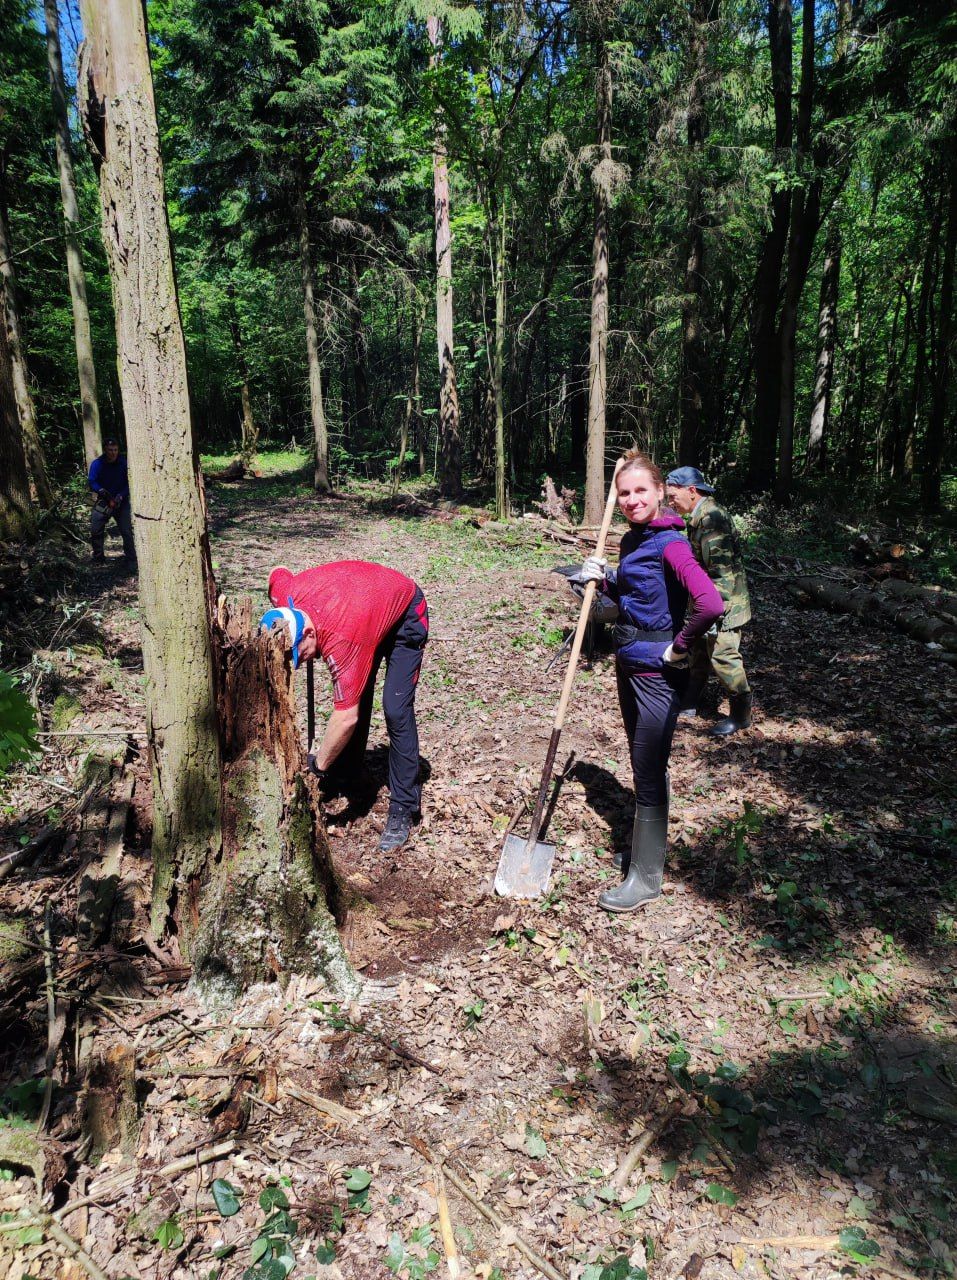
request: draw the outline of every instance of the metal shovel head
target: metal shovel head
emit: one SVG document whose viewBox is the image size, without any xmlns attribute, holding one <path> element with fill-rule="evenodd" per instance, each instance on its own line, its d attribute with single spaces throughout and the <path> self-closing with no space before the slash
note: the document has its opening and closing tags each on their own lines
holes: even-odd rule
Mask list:
<svg viewBox="0 0 957 1280">
<path fill-rule="evenodd" d="M 556 846 L 538 841 L 529 850 L 527 838 L 511 833 L 506 839 L 502 852 L 494 883 L 495 892 L 500 896 L 530 899 L 540 897 L 546 890 L 550 880 Z"/>
</svg>

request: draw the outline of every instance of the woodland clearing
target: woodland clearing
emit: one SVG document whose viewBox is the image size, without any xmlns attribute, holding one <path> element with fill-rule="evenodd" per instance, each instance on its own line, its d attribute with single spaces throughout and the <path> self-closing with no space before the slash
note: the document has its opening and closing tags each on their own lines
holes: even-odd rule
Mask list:
<svg viewBox="0 0 957 1280">
<path fill-rule="evenodd" d="M 580 670 L 559 754 L 564 764 L 548 827 L 559 852 L 548 896 L 533 903 L 496 900 L 490 888 L 506 828 L 536 787 L 563 665 L 547 666 L 575 621 L 575 601 L 551 568 L 577 558 L 539 519 L 500 524 L 473 510 L 391 500 L 371 488 L 317 500 L 294 473 L 210 489 L 210 535 L 219 590 L 261 603 L 269 567 L 362 557 L 398 566 L 424 586 L 433 622 L 418 698 L 422 753 L 429 765 L 422 823 L 408 847 L 385 857 L 375 850 L 386 810 L 384 725 L 373 719 L 368 804 L 331 803 L 326 820 L 336 866 L 352 895 L 343 941 L 367 988 L 357 1005 L 343 1009 L 311 978 L 255 990 L 234 1010 L 203 1009 L 174 955 L 144 942 L 141 917 L 148 900 L 148 771 L 145 767 L 135 582 L 87 565 L 31 585 L 21 624 L 36 640 L 39 697 L 52 733 L 41 764 L 8 777 L 2 851 L 57 817 L 23 828 L 22 815 L 76 796 L 82 734 L 115 729 L 135 782 L 111 936 L 92 949 L 76 936 L 83 833 L 59 838 L 0 882 L 4 930 L 23 934 L 6 959 L 1 1134 L 35 1128 L 48 1038 L 43 916 L 47 917 L 57 1010 L 67 1023 L 41 1168 L 1 1185 L 0 1272 L 8 1276 L 274 1277 L 339 1276 L 351 1280 L 454 1274 L 532 1280 L 544 1264 L 569 1280 L 626 1280 L 635 1276 L 952 1275 L 957 1244 L 957 992 L 953 741 L 957 698 L 954 671 L 915 639 L 797 604 L 782 584 L 803 567 L 784 555 L 751 561 L 756 617 L 745 650 L 758 705 L 754 730 L 725 741 L 708 738 L 706 719 L 680 725 L 673 754 L 671 839 L 664 897 L 648 911 L 615 919 L 595 907 L 631 821 L 628 767 L 607 646 Z M 68 1070 L 83 1036 L 133 1059 L 138 1131 L 95 1165 L 78 1147 L 80 1106 Z M 490 1223 L 460 1188 L 492 1210 Z"/>
</svg>

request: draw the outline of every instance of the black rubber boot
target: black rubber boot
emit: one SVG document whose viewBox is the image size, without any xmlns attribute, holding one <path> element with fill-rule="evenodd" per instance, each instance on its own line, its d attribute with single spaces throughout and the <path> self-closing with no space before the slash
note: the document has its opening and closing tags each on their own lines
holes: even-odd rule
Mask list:
<svg viewBox="0 0 957 1280">
<path fill-rule="evenodd" d="M 750 692 L 745 694 L 732 694 L 729 700 L 730 704 L 729 715 L 719 720 L 710 731 L 711 736 L 727 736 L 750 727 L 751 723 L 752 696 Z"/>
<path fill-rule="evenodd" d="M 669 807 L 667 803 L 659 806 L 640 806 L 636 808 L 631 854 L 625 877 L 620 885 L 599 895 L 599 906 L 607 911 L 617 913 L 632 911 L 660 896 L 666 848 Z"/>
</svg>

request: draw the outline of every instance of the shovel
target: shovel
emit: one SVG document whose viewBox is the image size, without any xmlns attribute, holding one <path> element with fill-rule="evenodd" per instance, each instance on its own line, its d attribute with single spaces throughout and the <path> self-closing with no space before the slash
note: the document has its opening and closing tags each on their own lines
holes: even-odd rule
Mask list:
<svg viewBox="0 0 957 1280">
<path fill-rule="evenodd" d="M 528 838 L 512 834 L 506 837 L 494 883 L 495 892 L 504 897 L 535 898 L 544 893 L 549 883 L 556 846 L 538 841 L 547 796 L 571 690 L 597 584 L 593 581 L 586 585 L 560 700 L 556 712 Z M 594 556 L 601 556 L 613 516 L 617 497 L 616 480 L 620 462 L 613 476 L 597 541 Z"/>
</svg>

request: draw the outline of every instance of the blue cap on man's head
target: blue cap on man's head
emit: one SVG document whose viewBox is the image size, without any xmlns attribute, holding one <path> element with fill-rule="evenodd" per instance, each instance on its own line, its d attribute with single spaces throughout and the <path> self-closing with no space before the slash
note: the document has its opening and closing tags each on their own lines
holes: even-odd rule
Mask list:
<svg viewBox="0 0 957 1280">
<path fill-rule="evenodd" d="M 700 470 L 691 466 L 682 466 L 670 472 L 666 478 L 666 483 L 679 487 L 689 487 L 693 486 L 700 492 L 704 494 L 714 494 L 714 488 L 706 483 Z"/>
<path fill-rule="evenodd" d="M 299 644 L 302 638 L 308 620 L 306 614 L 293 606 L 292 597 L 289 597 L 289 608 L 274 608 L 267 611 L 262 617 L 259 624 L 260 629 L 269 630 L 278 623 L 288 628 L 292 645 L 292 654 L 294 667 L 299 668 Z"/>
</svg>

